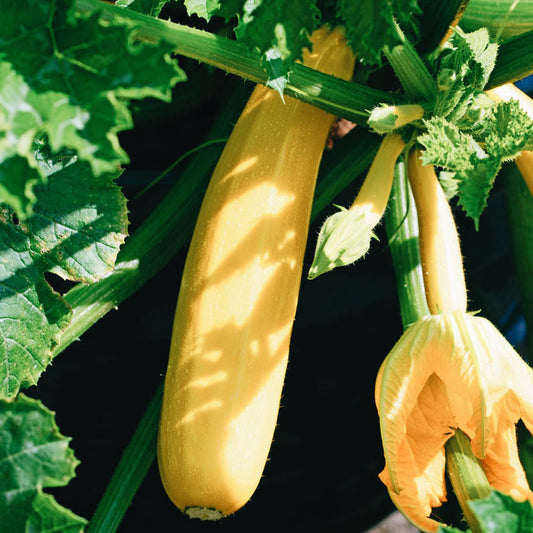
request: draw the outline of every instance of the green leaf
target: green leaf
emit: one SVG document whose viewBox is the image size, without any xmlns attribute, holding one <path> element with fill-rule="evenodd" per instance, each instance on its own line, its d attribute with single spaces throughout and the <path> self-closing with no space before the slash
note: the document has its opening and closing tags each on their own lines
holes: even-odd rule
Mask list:
<svg viewBox="0 0 533 533">
<path fill-rule="evenodd" d="M 168 0 L 115 0 L 115 6 L 120 7 L 126 7 L 135 11 L 139 12 L 156 17 L 159 16 L 160 13 L 165 4 L 168 3 Z"/>
<path fill-rule="evenodd" d="M 54 414 L 43 406 L 39 401 L 20 395 L 14 402 L 0 402 L 0 515 L 2 519 L 0 523 L 0 533 L 56 531 L 74 533 L 83 531 L 86 521 L 58 504 L 52 496 L 43 492 L 44 488 L 65 486 L 75 475 L 75 469 L 78 463 L 69 445 L 69 439 L 61 435 L 54 421 Z"/>
<path fill-rule="evenodd" d="M 487 199 L 502 162 L 500 155 L 488 153 L 480 147 L 472 135 L 463 132 L 455 125 L 443 118 L 435 117 L 426 121 L 427 132 L 419 136 L 418 140 L 426 149 L 422 155 L 423 163 L 441 167 L 445 170 L 455 173 L 453 179 L 456 183 L 451 189 L 457 188 L 459 196 L 459 204 L 474 221 L 477 230 L 480 216 L 487 203 Z M 444 175 L 449 178 L 450 174 Z"/>
<path fill-rule="evenodd" d="M 278 89 L 280 84 L 284 86 L 283 80 L 287 75 L 294 62 L 303 58 L 303 49 L 312 47 L 309 37 L 318 26 L 320 12 L 316 5 L 316 0 L 255 0 L 244 4 L 244 11 L 235 30 L 235 34 L 238 40 L 244 43 L 252 50 L 256 50 L 261 54 L 263 66 L 268 74 L 269 81 L 268 85 Z"/>
<path fill-rule="evenodd" d="M 475 514 L 481 527 L 482 533 L 529 533 L 533 532 L 533 507 L 529 501 L 517 502 L 511 497 L 498 491 L 492 491 L 488 497 L 478 500 L 472 500 L 467 502 Z"/>
<path fill-rule="evenodd" d="M 488 31 L 484 28 L 471 33 L 465 33 L 457 28 L 449 39 L 449 45 L 445 47 L 437 59 L 436 71 L 439 89 L 435 105 L 435 114 L 455 122 L 461 120 L 468 112 L 472 105 L 480 105 L 479 94 L 484 88 L 495 65 L 498 45 L 490 42 Z"/>
<path fill-rule="evenodd" d="M 235 16 L 241 16 L 245 0 L 185 0 L 184 2 L 189 16 L 194 14 L 208 21 L 210 20 L 212 16 L 219 16 L 223 17 L 227 20 Z"/>
<path fill-rule="evenodd" d="M 72 0 L 28 1 L 22 10 L 16 3 L 0 0 L 2 23 L 0 27 L 0 153 L 0 200 L 13 206 L 21 219 L 30 216 L 35 199 L 31 189 L 45 178 L 34 158 L 33 141 L 45 135 L 53 152 L 66 148 L 74 149 L 80 159 L 88 162 L 96 174 L 114 171 L 118 165 L 129 159 L 118 143 L 117 132 L 132 127 L 132 118 L 127 106 L 129 99 L 150 96 L 169 100 L 171 86 L 185 76 L 170 59 L 171 45 L 134 43 L 131 37 L 132 27 L 100 22 L 98 13 L 84 18 L 75 18 Z M 20 168 L 22 162 L 10 161 L 18 157 L 27 159 L 23 174 L 15 174 L 14 167 Z"/>
<path fill-rule="evenodd" d="M 52 352 L 61 332 L 69 324 L 71 311 L 61 296 L 54 292 L 44 277 L 45 272 L 53 272 L 67 279 L 91 282 L 101 278 L 113 268 L 120 245 L 125 239 L 127 224 L 125 199 L 113 181 L 119 172 L 94 177 L 88 163 L 76 161 L 48 176 L 48 182 L 35 188 L 37 199 L 32 218 L 18 225 L 13 221 L 10 211 L 5 209 L 0 224 L 0 398 L 11 398 L 22 388 L 33 385 L 52 359 Z"/>
<path fill-rule="evenodd" d="M 38 199 L 34 209 L 34 214 L 29 220 L 30 237 L 32 250 L 44 258 L 48 270 L 66 279 L 88 283 L 96 281 L 112 270 L 118 252 L 126 237 L 127 219 L 126 201 L 119 188 L 113 181 L 121 172 L 94 176 L 88 164 L 76 162 L 50 175 L 48 184 L 38 186 L 35 190 Z"/>
<path fill-rule="evenodd" d="M 416 33 L 415 16 L 421 12 L 417 0 L 339 0 L 337 3 L 339 15 L 346 25 L 348 39 L 355 54 L 359 56 L 364 63 L 375 65 L 380 64 L 383 53 L 383 48 L 388 45 L 391 49 L 394 45 L 400 44 L 401 40 L 395 26 L 396 20 L 405 32 Z"/>
<path fill-rule="evenodd" d="M 486 145 L 485 150 L 490 154 L 505 160 L 509 160 L 515 158 L 522 150 L 533 136 L 533 121 L 526 112 L 522 110 L 517 100 L 512 100 L 507 102 L 500 102 L 493 107 L 490 114 L 484 122 L 485 126 L 484 136 Z"/>
<path fill-rule="evenodd" d="M 479 229 L 479 219 L 483 211 L 487 204 L 487 200 L 495 179 L 501 167 L 501 159 L 491 156 L 480 159 L 473 159 L 473 165 L 471 169 L 467 171 L 459 171 L 456 176 L 458 181 L 459 204 L 464 210 L 469 217 L 473 219 L 476 229 Z"/>
<path fill-rule="evenodd" d="M 473 160 L 486 157 L 486 155 L 480 146 L 470 134 L 462 132 L 458 127 L 442 117 L 434 117 L 424 121 L 427 131 L 418 137 L 418 141 L 424 146 L 425 150 L 422 155 L 423 164 L 427 165 L 430 164 L 441 167 L 454 172 L 471 170 L 474 165 Z"/>
<path fill-rule="evenodd" d="M 438 533 L 471 533 L 471 530 L 469 529 L 465 531 L 458 528 L 448 526 L 441 525 L 438 529 Z"/>
<path fill-rule="evenodd" d="M 6 221 L 0 221 L 0 398 L 13 398 L 20 388 L 35 384 L 39 376 L 45 369 L 52 357 L 51 350 L 57 343 L 61 330 L 68 325 L 70 318 L 70 309 L 61 297 L 50 288 L 43 275 L 44 267 L 43 260 L 31 249 L 29 237 L 19 228 Z"/>
<path fill-rule="evenodd" d="M 525 112 L 521 110 L 517 101 L 501 102 L 494 106 L 481 123 L 483 127 L 481 138 L 484 143 L 486 156 L 480 153 L 471 157 L 472 168 L 468 169 L 458 169 L 457 177 L 459 185 L 459 203 L 473 220 L 477 229 L 479 225 L 479 218 L 487 203 L 488 196 L 503 162 L 517 156 L 524 147 L 533 134 L 533 122 Z"/>
</svg>

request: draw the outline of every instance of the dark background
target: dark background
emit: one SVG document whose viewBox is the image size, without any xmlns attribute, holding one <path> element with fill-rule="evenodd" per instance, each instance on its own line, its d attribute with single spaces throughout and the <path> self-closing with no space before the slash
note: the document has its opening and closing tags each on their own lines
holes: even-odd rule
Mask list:
<svg viewBox="0 0 533 533">
<path fill-rule="evenodd" d="M 183 517 L 164 494 L 155 465 L 150 470 L 120 528 L 119 532 L 168 531 L 248 531 L 362 532 L 395 509 L 377 475 L 384 465 L 373 393 L 375 377 L 380 364 L 402 332 L 394 275 L 384 230 L 381 226 L 369 255 L 354 266 L 338 270 L 312 281 L 303 280 L 291 345 L 289 365 L 275 437 L 261 483 L 251 501 L 235 515 L 217 523 L 204 523 Z M 132 433 L 165 373 L 173 316 L 185 254 L 185 249 L 156 277 L 59 355 L 29 394 L 42 400 L 46 406 L 57 412 L 57 422 L 62 434 L 72 437 L 71 445 L 80 461 L 75 479 L 66 487 L 52 491 L 60 503 L 89 520 Z M 234 84 L 242 82 L 195 63 L 179 59 L 189 76 L 189 83 L 177 87 L 172 105 L 151 101 L 136 104 L 135 130 L 121 134 L 121 142 L 133 160 L 119 182 L 130 199 L 181 154 L 198 145 Z M 502 182 L 498 180 L 478 230 L 457 210 L 471 309 L 482 309 L 482 314 L 500 326 L 523 354 L 525 333 L 507 223 Z M 154 208 L 179 175 L 180 166 L 138 201 L 130 203 L 130 234 Z M 326 213 L 311 228 L 304 273 L 309 267 L 318 229 Z M 348 206 L 356 191 L 348 190 L 335 202 Z"/>
</svg>

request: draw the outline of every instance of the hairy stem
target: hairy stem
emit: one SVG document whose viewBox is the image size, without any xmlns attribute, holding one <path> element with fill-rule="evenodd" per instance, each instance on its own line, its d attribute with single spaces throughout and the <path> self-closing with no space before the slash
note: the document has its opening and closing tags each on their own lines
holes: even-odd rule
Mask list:
<svg viewBox="0 0 533 533">
<path fill-rule="evenodd" d="M 148 16 L 128 9 L 124 9 L 103 3 L 99 0 L 76 0 L 76 6 L 80 13 L 89 13 L 100 11 L 106 20 L 111 21 L 124 22 L 135 26 L 135 38 L 145 41 L 156 42 L 163 40 L 173 45 L 176 53 L 208 64 L 257 83 L 265 84 L 268 76 L 261 66 L 258 54 L 252 52 L 243 44 L 208 32 Z M 396 100 L 402 100 L 389 93 L 346 81 L 325 74 L 296 63 L 284 91 L 288 95 L 325 110 L 336 116 L 348 119 L 359 124 L 365 124 L 369 114 L 368 110 L 382 103 L 392 103 Z"/>
<path fill-rule="evenodd" d="M 490 494 L 491 489 L 480 461 L 473 453 L 469 437 L 460 430 L 456 428 L 454 437 L 448 441 L 445 448 L 446 454 L 446 464 L 449 478 L 457 498 L 460 503 L 466 519 L 473 533 L 482 533 L 479 524 L 468 504 L 468 500 L 479 499 L 486 497 Z"/>
<path fill-rule="evenodd" d="M 402 323 L 405 329 L 419 318 L 429 313 L 425 296 L 424 282 L 420 258 L 418 219 L 413 197 L 407 179 L 407 162 L 403 159 L 396 164 L 395 174 L 388 207 L 385 213 L 384 221 L 396 277 Z"/>
</svg>

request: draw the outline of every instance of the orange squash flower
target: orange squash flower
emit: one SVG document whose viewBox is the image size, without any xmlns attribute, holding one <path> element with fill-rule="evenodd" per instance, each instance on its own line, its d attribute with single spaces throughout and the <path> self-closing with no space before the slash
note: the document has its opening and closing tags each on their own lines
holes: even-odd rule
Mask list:
<svg viewBox="0 0 533 533">
<path fill-rule="evenodd" d="M 424 531 L 436 531 L 439 523 L 429 517 L 433 507 L 439 506 L 446 498 L 444 473 L 445 467 L 445 444 L 457 427 L 470 437 L 474 454 L 480 459 L 490 485 L 518 500 L 533 499 L 518 454 L 515 426 L 520 418 L 533 434 L 533 371 L 520 357 L 492 323 L 481 317 L 457 311 L 452 313 L 425 316 L 407 329 L 384 361 L 378 374 L 376 386 L 376 402 L 379 414 L 386 465 L 380 476 L 395 504 L 414 525 Z"/>
<path fill-rule="evenodd" d="M 409 179 L 413 190 L 420 227 L 420 251 L 426 297 L 430 314 L 410 325 L 384 361 L 377 376 L 375 395 L 386 464 L 380 475 L 397 507 L 419 529 L 429 532 L 438 530 L 439 522 L 430 517 L 433 509 L 446 500 L 445 477 L 445 445 L 458 428 L 470 438 L 474 455 L 480 460 L 490 486 L 519 500 L 533 500 L 533 495 L 519 459 L 515 425 L 521 419 L 533 435 L 533 369 L 526 364 L 491 322 L 481 317 L 466 313 L 467 300 L 460 246 L 452 213 L 432 167 L 421 165 L 419 152 L 415 150 L 409 154 Z"/>
</svg>

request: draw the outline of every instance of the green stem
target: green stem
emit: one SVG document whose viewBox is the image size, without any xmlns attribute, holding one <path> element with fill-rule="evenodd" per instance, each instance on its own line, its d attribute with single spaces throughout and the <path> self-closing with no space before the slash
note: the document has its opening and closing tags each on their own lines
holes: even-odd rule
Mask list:
<svg viewBox="0 0 533 533">
<path fill-rule="evenodd" d="M 393 186 L 393 191 L 387 212 L 385 222 L 397 280 L 402 320 L 404 328 L 416 320 L 430 314 L 426 302 L 423 277 L 418 248 L 418 226 L 416 209 L 408 181 L 405 177 L 406 167 L 404 161 L 397 164 L 397 172 Z M 467 501 L 488 495 L 491 489 L 484 472 L 473 452 L 469 439 L 457 429 L 455 434 L 446 445 L 447 471 L 460 505 L 474 532 L 476 532 L 477 523 L 470 521 L 471 513 Z"/>
<path fill-rule="evenodd" d="M 406 170 L 407 166 L 406 161 L 402 160 L 396 164 L 394 179 L 389 202 L 385 215 L 385 227 L 388 239 L 396 277 L 402 323 L 405 329 L 421 317 L 430 313 L 426 301 L 419 247 L 419 234 L 417 214 L 411 190 L 407 179 Z"/>
<path fill-rule="evenodd" d="M 515 36 L 533 29 L 533 0 L 471 0 L 461 20 L 461 28 L 469 33 L 482 27 L 486 27 L 489 31 L 492 37 L 498 40 L 505 39 Z"/>
<path fill-rule="evenodd" d="M 513 245 L 514 257 L 517 275 L 520 286 L 521 306 L 526 320 L 528 353 L 533 357 L 533 285 L 531 281 L 533 277 L 533 246 L 531 242 L 531 236 L 533 232 L 533 198 L 522 176 L 514 163 L 504 165 L 501 172 L 504 184 L 511 237 Z"/>
<path fill-rule="evenodd" d="M 134 496 L 156 457 L 156 442 L 163 391 L 163 382 L 161 382 L 129 443 L 125 449 L 108 485 L 86 529 L 86 533 L 111 533 L 117 530 Z"/>
<path fill-rule="evenodd" d="M 448 475 L 456 496 L 460 503 L 466 519 L 473 533 L 481 533 L 481 529 L 475 515 L 467 504 L 468 500 L 480 499 L 486 497 L 490 494 L 491 489 L 480 461 L 473 455 L 470 438 L 460 430 L 456 428 L 454 437 L 448 441 L 445 448 L 446 452 L 446 464 Z"/>
<path fill-rule="evenodd" d="M 175 53 L 203 62 L 254 82 L 263 84 L 267 83 L 267 74 L 261 66 L 259 56 L 240 43 L 205 31 L 151 17 L 128 9 L 119 8 L 96 0 L 75 0 L 76 8 L 83 13 L 92 13 L 100 10 L 106 20 L 126 23 L 135 26 L 135 37 L 141 40 L 155 42 L 162 39 L 175 47 Z M 339 79 L 316 71 L 300 64 L 295 64 L 284 92 L 288 95 L 325 110 L 336 116 L 364 125 L 369 115 L 369 110 L 381 103 L 398 103 L 401 99 L 389 93 Z"/>
<path fill-rule="evenodd" d="M 505 41 L 499 45 L 497 61 L 494 69 L 492 72 L 487 85 L 484 89 L 489 89 L 511 82 L 519 80 L 533 73 L 533 30 Z"/>
<path fill-rule="evenodd" d="M 385 47 L 384 52 L 408 97 L 416 100 L 421 99 L 430 102 L 435 98 L 437 88 L 434 80 L 422 59 L 398 26 L 396 26 L 397 31 L 402 43 L 391 48 Z"/>
</svg>

